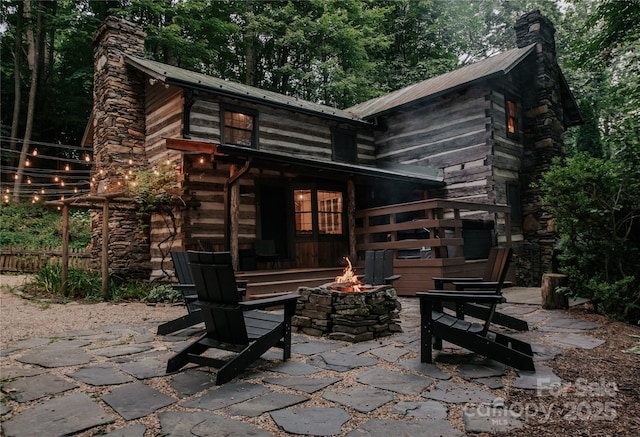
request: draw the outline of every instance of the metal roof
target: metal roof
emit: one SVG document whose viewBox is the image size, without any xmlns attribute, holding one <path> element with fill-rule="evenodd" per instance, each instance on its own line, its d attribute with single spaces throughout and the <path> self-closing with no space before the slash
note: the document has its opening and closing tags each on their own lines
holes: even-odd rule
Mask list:
<svg viewBox="0 0 640 437">
<path fill-rule="evenodd" d="M 199 89 L 241 99 L 267 103 L 297 111 L 334 119 L 344 122 L 350 122 L 363 123 L 362 119 L 352 113 L 339 109 L 303 100 L 293 97 L 214 77 L 154 61 L 137 57 L 126 55 L 126 62 L 159 81 L 183 87 Z"/>
<path fill-rule="evenodd" d="M 535 44 L 524 47 L 512 49 L 458 69 L 420 82 L 382 96 L 356 105 L 345 110 L 365 119 L 373 117 L 426 98 L 432 98 L 436 96 L 490 77 L 496 75 L 504 75 L 508 73 L 534 50 Z"/>
<path fill-rule="evenodd" d="M 396 165 L 392 168 L 387 168 L 361 165 L 350 163 L 344 163 L 333 161 L 327 161 L 299 156 L 288 155 L 241 146 L 228 144 L 220 144 L 216 146 L 218 152 L 239 156 L 249 157 L 279 163 L 300 165 L 313 168 L 372 178 L 406 182 L 410 182 L 439 187 L 445 185 L 443 171 L 425 167 L 421 168 L 410 165 Z"/>
</svg>

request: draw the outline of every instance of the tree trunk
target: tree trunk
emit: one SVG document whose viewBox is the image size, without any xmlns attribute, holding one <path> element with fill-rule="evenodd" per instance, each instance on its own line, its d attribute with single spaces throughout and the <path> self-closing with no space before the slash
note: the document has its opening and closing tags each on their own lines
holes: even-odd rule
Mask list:
<svg viewBox="0 0 640 437">
<path fill-rule="evenodd" d="M 17 141 L 21 101 L 21 81 L 22 49 L 23 18 L 24 10 L 24 6 L 23 2 L 18 2 L 18 7 L 16 20 L 15 37 L 14 60 L 14 104 L 12 118 L 10 149 L 14 151 L 17 147 Z"/>
<path fill-rule="evenodd" d="M 542 299 L 542 307 L 545 309 L 566 309 L 568 306 L 568 301 L 567 296 L 556 291 L 556 289 L 566 285 L 567 279 L 567 275 L 553 273 L 543 274 L 541 291 Z"/>
<path fill-rule="evenodd" d="M 32 132 L 36 101 L 36 96 L 38 81 L 38 70 L 39 58 L 41 51 L 40 45 L 43 19 L 43 14 L 38 6 L 35 36 L 33 29 L 33 25 L 27 26 L 27 36 L 29 47 L 28 59 L 31 72 L 31 76 L 27 114 L 24 137 L 16 177 L 14 184 L 13 197 L 14 202 L 19 202 L 26 159 L 30 144 Z M 25 17 L 29 18 L 31 15 L 31 1 L 24 2 L 25 8 Z"/>
</svg>

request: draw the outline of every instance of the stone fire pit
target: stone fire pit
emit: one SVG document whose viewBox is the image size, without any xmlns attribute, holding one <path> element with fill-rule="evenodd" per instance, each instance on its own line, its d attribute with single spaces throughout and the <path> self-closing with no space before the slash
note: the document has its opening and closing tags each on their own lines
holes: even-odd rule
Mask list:
<svg viewBox="0 0 640 437">
<path fill-rule="evenodd" d="M 297 306 L 296 314 L 293 318 L 292 323 L 295 331 L 314 336 L 327 336 L 332 339 L 354 342 L 359 342 L 390 335 L 397 332 L 402 332 L 399 315 L 401 307 L 394 288 L 389 285 L 370 287 L 364 287 L 363 291 L 353 292 L 341 291 L 331 288 L 333 284 L 326 284 L 317 288 L 301 287 L 297 290 L 300 295 Z"/>
</svg>

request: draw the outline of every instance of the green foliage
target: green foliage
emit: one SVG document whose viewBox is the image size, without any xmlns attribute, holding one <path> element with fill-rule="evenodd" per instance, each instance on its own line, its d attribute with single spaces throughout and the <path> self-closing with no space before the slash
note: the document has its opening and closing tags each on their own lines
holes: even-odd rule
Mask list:
<svg viewBox="0 0 640 437">
<path fill-rule="evenodd" d="M 44 247 L 62 247 L 62 217 L 60 212 L 39 204 L 24 203 L 22 204 L 6 204 L 0 207 L 0 247 L 17 246 L 33 249 Z M 85 248 L 91 242 L 90 219 L 89 212 L 85 210 L 71 210 L 69 216 L 69 247 L 74 248 Z"/>
<path fill-rule="evenodd" d="M 26 286 L 27 290 L 37 296 L 79 299 L 85 299 L 93 301 L 100 300 L 102 283 L 101 276 L 99 272 L 73 268 L 69 268 L 67 284 L 67 296 L 64 296 L 62 290 L 62 266 L 58 263 L 48 263 L 38 272 L 34 276 L 33 281 Z M 112 282 L 108 286 L 113 287 Z"/>
<path fill-rule="evenodd" d="M 58 263 L 48 263 L 36 274 L 31 282 L 24 287 L 26 291 L 39 298 L 45 298 L 63 301 L 69 299 L 84 300 L 90 302 L 103 301 L 101 272 L 95 271 L 70 268 L 68 273 L 67 290 L 67 297 L 62 294 L 62 266 Z M 113 302 L 130 301 L 175 303 L 182 301 L 182 294 L 172 288 L 170 284 L 162 283 L 150 283 L 146 281 L 128 281 L 110 277 L 108 285 Z"/>
<path fill-rule="evenodd" d="M 175 303 L 183 301 L 183 297 L 181 292 L 175 289 L 169 284 L 150 284 L 150 289 L 149 287 L 147 294 L 140 300 L 147 302 L 156 302 Z"/>
<path fill-rule="evenodd" d="M 183 191 L 176 175 L 175 168 L 170 164 L 164 163 L 155 169 L 140 170 L 128 176 L 128 189 L 138 207 L 138 213 L 140 228 L 148 227 L 150 214 L 159 213 L 167 214 L 171 219 L 175 234 L 175 226 L 173 210 L 177 207 L 182 207 L 186 206 L 181 196 Z"/>
<path fill-rule="evenodd" d="M 544 201 L 549 212 L 555 217 L 558 229 L 562 236 L 561 245 L 562 255 L 560 259 L 563 272 L 568 274 L 572 293 L 579 296 L 590 298 L 598 311 L 634 323 L 640 321 L 640 243 L 637 233 L 640 228 L 640 173 L 636 171 L 640 164 L 640 153 L 620 153 L 613 158 L 605 160 L 580 154 L 567 160 L 566 165 L 557 160 L 552 168 L 545 175 L 541 186 L 544 192 Z"/>
</svg>

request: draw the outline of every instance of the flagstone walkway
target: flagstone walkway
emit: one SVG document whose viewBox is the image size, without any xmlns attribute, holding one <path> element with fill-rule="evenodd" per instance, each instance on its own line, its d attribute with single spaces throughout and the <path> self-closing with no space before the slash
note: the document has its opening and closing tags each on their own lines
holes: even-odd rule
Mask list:
<svg viewBox="0 0 640 437">
<path fill-rule="evenodd" d="M 164 374 L 167 359 L 187 343 L 201 326 L 163 337 L 154 334 L 159 321 L 110 325 L 88 330 L 57 333 L 51 336 L 20 341 L 0 352 L 3 364 L 0 375 L 3 398 L 0 411 L 4 436 L 53 436 L 73 434 L 119 436 L 211 436 L 332 435 L 349 436 L 430 435 L 453 436 L 513 429 L 522 426 L 524 419 L 503 408 L 505 384 L 529 390 L 547 389 L 560 380 L 544 362 L 570 348 L 593 348 L 604 342 L 587 335 L 597 324 L 575 319 L 561 311 L 546 311 L 534 303 L 540 298 L 520 289 L 520 294 L 503 307 L 502 311 L 527 320 L 531 330 L 514 335 L 533 343 L 537 372 L 518 371 L 447 344 L 437 364 L 419 363 L 419 300 L 401 297 L 403 333 L 381 339 L 352 344 L 294 334 L 291 361 L 281 362 L 279 350 L 271 350 L 245 374 L 222 386 L 214 386 L 211 371 L 194 367 L 169 375 Z M 455 409 L 462 410 L 461 418 L 452 414 Z"/>
</svg>

